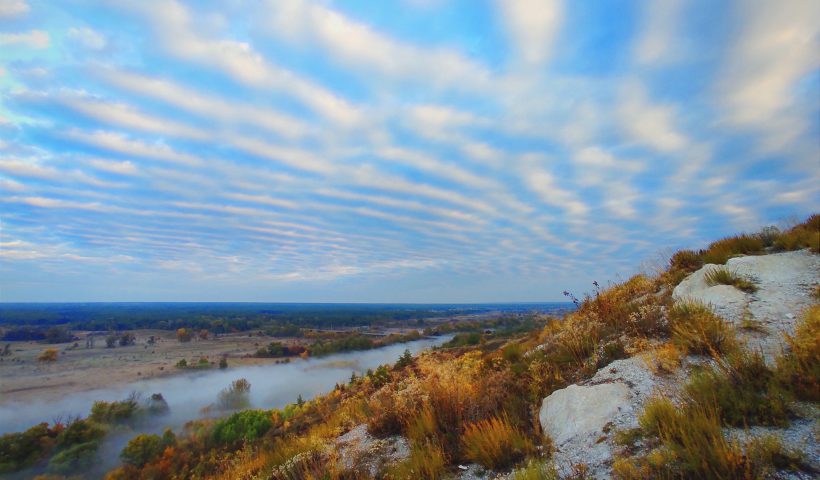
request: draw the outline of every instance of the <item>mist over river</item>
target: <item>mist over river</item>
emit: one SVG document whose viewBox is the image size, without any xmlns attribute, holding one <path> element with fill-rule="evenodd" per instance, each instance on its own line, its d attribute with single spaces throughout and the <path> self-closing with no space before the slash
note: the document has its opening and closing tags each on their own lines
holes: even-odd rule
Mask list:
<svg viewBox="0 0 820 480">
<path fill-rule="evenodd" d="M 95 400 L 113 401 L 126 399 L 132 392 L 137 392 L 144 400 L 154 393 L 161 393 L 170 406 L 170 414 L 157 418 L 153 425 L 146 425 L 146 430 L 158 430 L 166 426 L 179 427 L 188 421 L 202 416 L 201 409 L 214 403 L 219 392 L 236 379 L 245 378 L 251 383 L 250 399 L 252 408 L 270 409 L 281 408 L 290 403 L 294 403 L 300 394 L 306 400 L 333 389 L 336 383 L 346 383 L 354 371 L 361 374 L 382 364 L 393 364 L 407 348 L 414 354 L 447 341 L 452 336 L 440 336 L 363 351 L 348 352 L 304 360 L 297 359 L 287 363 L 262 365 L 181 373 L 175 376 L 139 381 L 110 388 L 66 395 L 58 399 L 38 401 L 3 403 L 0 407 L 0 434 L 24 430 L 38 423 L 87 416 Z"/>
</svg>

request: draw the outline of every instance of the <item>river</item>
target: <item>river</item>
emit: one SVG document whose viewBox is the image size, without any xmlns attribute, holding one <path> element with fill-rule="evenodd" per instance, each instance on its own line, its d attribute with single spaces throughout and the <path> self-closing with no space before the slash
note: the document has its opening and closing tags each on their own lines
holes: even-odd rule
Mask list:
<svg viewBox="0 0 820 480">
<path fill-rule="evenodd" d="M 300 395 L 306 400 L 333 389 L 336 383 L 346 383 L 354 371 L 360 374 L 384 364 L 393 364 L 407 348 L 414 354 L 447 341 L 450 336 L 442 336 L 387 346 L 371 350 L 341 353 L 319 358 L 299 359 L 285 363 L 192 372 L 163 378 L 139 381 L 114 388 L 97 390 L 67 395 L 57 400 L 37 402 L 3 404 L 0 408 L 0 433 L 24 430 L 40 422 L 66 421 L 71 418 L 88 415 L 95 400 L 113 401 L 126 399 L 133 391 L 145 399 L 154 393 L 161 393 L 170 406 L 170 415 L 158 418 L 163 426 L 179 427 L 188 421 L 202 416 L 201 409 L 215 402 L 219 392 L 236 379 L 245 378 L 251 383 L 250 399 L 252 408 L 281 408 L 290 403 L 294 403 Z"/>
</svg>

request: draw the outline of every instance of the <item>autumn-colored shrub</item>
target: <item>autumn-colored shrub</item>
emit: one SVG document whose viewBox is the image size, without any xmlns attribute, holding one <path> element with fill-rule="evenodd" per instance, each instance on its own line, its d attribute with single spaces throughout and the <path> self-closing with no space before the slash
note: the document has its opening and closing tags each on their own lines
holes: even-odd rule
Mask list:
<svg viewBox="0 0 820 480">
<path fill-rule="evenodd" d="M 759 236 L 744 234 L 725 238 L 711 243 L 702 255 L 704 263 L 719 264 L 725 264 L 729 258 L 740 255 L 751 255 L 764 253 L 764 243 Z"/>
<path fill-rule="evenodd" d="M 679 270 L 688 273 L 694 272 L 704 265 L 704 263 L 702 254 L 689 250 L 681 250 L 672 255 L 670 259 L 670 270 Z"/>
<path fill-rule="evenodd" d="M 56 429 L 50 429 L 47 423 L 40 423 L 23 432 L 9 433 L 0 436 L 0 473 L 14 472 L 33 465 L 47 457 L 54 446 L 55 440 L 59 433 Z"/>
<path fill-rule="evenodd" d="M 682 349 L 692 354 L 708 354 L 715 355 L 725 353 L 732 350 L 735 346 L 734 331 L 728 323 L 713 312 L 708 306 L 692 301 L 682 301 L 674 305 L 669 314 L 673 342 Z"/>
<path fill-rule="evenodd" d="M 58 358 L 58 350 L 49 348 L 43 351 L 37 358 L 38 361 L 43 362 L 55 362 Z"/>
<path fill-rule="evenodd" d="M 88 419 L 101 424 L 118 424 L 130 422 L 138 412 L 139 408 L 136 395 L 134 395 L 123 401 L 115 401 L 111 402 L 99 401 L 95 401 L 92 406 L 91 413 Z"/>
<path fill-rule="evenodd" d="M 795 250 L 808 248 L 815 253 L 820 253 L 820 214 L 815 214 L 808 218 L 805 222 L 794 227 L 782 233 L 773 241 L 773 247 L 777 250 Z"/>
<path fill-rule="evenodd" d="M 494 417 L 467 425 L 462 438 L 464 451 L 467 458 L 488 468 L 497 469 L 508 467 L 534 451 L 534 445 L 527 437 L 510 423 L 505 415 Z"/>
<path fill-rule="evenodd" d="M 434 442 L 430 441 L 414 443 L 411 447 L 410 456 L 409 458 L 390 467 L 385 474 L 385 479 L 396 480 L 410 479 L 427 480 L 440 480 L 444 475 L 448 460 L 442 448 Z"/>
<path fill-rule="evenodd" d="M 777 358 L 777 365 L 776 374 L 780 382 L 796 396 L 801 399 L 815 401 L 820 400 L 820 303 L 807 309 L 796 326 L 794 335 L 785 335 L 788 348 L 787 352 Z"/>
</svg>

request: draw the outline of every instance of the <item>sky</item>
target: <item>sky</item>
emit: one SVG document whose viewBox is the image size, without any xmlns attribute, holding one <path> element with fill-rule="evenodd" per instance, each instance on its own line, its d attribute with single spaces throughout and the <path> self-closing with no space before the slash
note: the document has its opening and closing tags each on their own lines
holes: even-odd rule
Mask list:
<svg viewBox="0 0 820 480">
<path fill-rule="evenodd" d="M 192 1 L 168 0 L 0 0 L 0 301 L 518 302 L 563 300 L 562 291 L 589 292 L 592 281 L 615 282 L 657 267 L 677 248 L 701 248 L 721 236 L 802 220 L 820 207 L 820 1 L 726 1 L 396 0 L 390 1 L 256 0 Z"/>
</svg>

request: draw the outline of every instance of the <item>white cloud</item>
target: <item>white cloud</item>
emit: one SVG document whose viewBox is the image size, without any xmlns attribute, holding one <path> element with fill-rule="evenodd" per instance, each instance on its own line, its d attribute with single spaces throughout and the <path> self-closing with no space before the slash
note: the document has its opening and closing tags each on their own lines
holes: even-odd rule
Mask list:
<svg viewBox="0 0 820 480">
<path fill-rule="evenodd" d="M 820 1 L 784 0 L 775 3 L 752 1 L 740 1 L 741 29 L 732 46 L 726 53 L 726 63 L 719 85 L 720 100 L 726 109 L 726 118 L 731 124 L 764 132 L 764 147 L 768 149 L 783 148 L 806 129 L 806 115 L 814 115 L 818 91 L 816 82 L 809 88 L 808 108 L 801 104 L 796 85 L 803 77 L 820 67 Z"/>
<path fill-rule="evenodd" d="M 545 203 L 563 210 L 574 220 L 580 220 L 589 212 L 589 207 L 577 198 L 574 192 L 560 186 L 553 175 L 540 165 L 542 159 L 536 156 L 528 154 L 521 159 L 520 176 L 524 184 Z"/>
<path fill-rule="evenodd" d="M 679 151 L 688 145 L 688 138 L 678 130 L 677 121 L 678 114 L 676 108 L 671 105 L 652 103 L 643 85 L 635 81 L 631 81 L 624 85 L 621 92 L 620 103 L 617 109 L 617 114 L 620 126 L 633 140 L 665 153 Z"/>
<path fill-rule="evenodd" d="M 88 163 L 93 167 L 100 170 L 121 175 L 133 175 L 139 171 L 131 161 L 114 161 L 96 158 L 88 160 Z"/>
<path fill-rule="evenodd" d="M 180 109 L 201 115 L 219 122 L 232 125 L 252 125 L 286 137 L 300 137 L 310 134 L 312 127 L 299 119 L 271 109 L 233 101 L 202 93 L 185 86 L 162 79 L 111 69 L 98 70 L 104 79 L 121 88 L 163 101 Z"/>
<path fill-rule="evenodd" d="M 497 5 L 500 10 L 508 36 L 516 51 L 519 60 L 530 65 L 540 65 L 550 58 L 553 48 L 553 44 L 562 23 L 564 6 L 562 0 L 497 0 Z"/>
<path fill-rule="evenodd" d="M 104 35 L 88 27 L 84 27 L 80 28 L 71 28 L 68 32 L 68 38 L 78 43 L 85 48 L 92 50 L 103 50 L 107 45 L 107 41 Z"/>
<path fill-rule="evenodd" d="M 0 46 L 25 46 L 34 49 L 45 49 L 49 47 L 50 43 L 50 38 L 48 32 L 41 30 L 33 30 L 23 33 L 6 33 L 0 34 Z"/>
<path fill-rule="evenodd" d="M 199 34 L 192 22 L 188 10 L 181 4 L 175 1 L 148 1 L 133 5 L 150 20 L 159 37 L 159 43 L 169 53 L 179 58 L 210 66 L 232 77 L 239 82 L 256 88 L 281 90 L 292 94 L 302 102 L 326 118 L 338 124 L 349 126 L 359 123 L 362 119 L 360 111 L 345 99 L 322 87 L 286 69 L 275 66 L 262 57 L 249 43 L 226 39 L 209 38 Z"/>
<path fill-rule="evenodd" d="M 354 20 L 311 0 L 293 0 L 286 2 L 272 0 L 267 3 L 271 16 L 269 32 L 298 43 L 309 41 L 317 43 L 326 50 L 331 58 L 352 66 L 367 68 L 389 77 L 417 81 L 438 87 L 481 88 L 487 84 L 491 73 L 485 67 L 454 50 L 435 46 L 418 46 L 397 40 L 376 30 L 365 24 Z"/>
<path fill-rule="evenodd" d="M 183 165 L 192 166 L 202 165 L 200 159 L 192 155 L 178 152 L 167 145 L 160 143 L 149 144 L 138 140 L 133 140 L 122 134 L 108 131 L 95 131 L 90 133 L 75 129 L 67 131 L 65 136 L 70 139 L 129 156 L 135 156 L 167 161 Z"/>
<path fill-rule="evenodd" d="M 681 23 L 684 0 L 657 0 L 643 4 L 645 9 L 643 30 L 635 47 L 635 55 L 638 63 L 647 64 L 660 64 L 673 62 L 678 59 L 681 39 L 676 38 Z"/>
<path fill-rule="evenodd" d="M 30 9 L 29 5 L 23 0 L 0 0 L 0 18 L 9 18 L 19 16 L 28 13 Z"/>
</svg>

